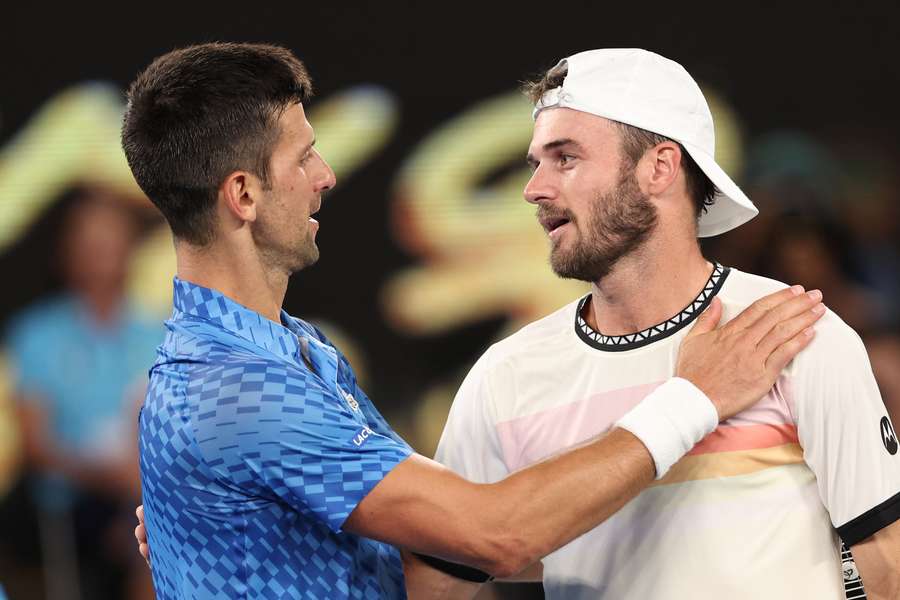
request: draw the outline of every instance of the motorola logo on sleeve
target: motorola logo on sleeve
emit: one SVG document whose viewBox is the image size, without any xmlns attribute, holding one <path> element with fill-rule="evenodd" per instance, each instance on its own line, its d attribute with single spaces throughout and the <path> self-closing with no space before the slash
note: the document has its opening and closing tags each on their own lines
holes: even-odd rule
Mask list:
<svg viewBox="0 0 900 600">
<path fill-rule="evenodd" d="M 880 425 L 882 441 L 888 453 L 891 455 L 897 454 L 898 448 L 898 443 L 896 435 L 889 418 L 886 416 L 881 419 Z"/>
</svg>

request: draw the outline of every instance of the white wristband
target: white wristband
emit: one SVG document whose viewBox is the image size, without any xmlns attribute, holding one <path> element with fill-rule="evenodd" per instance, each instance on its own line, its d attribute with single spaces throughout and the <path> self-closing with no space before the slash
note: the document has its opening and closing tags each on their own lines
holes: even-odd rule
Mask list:
<svg viewBox="0 0 900 600">
<path fill-rule="evenodd" d="M 619 420 L 615 425 L 631 432 L 645 445 L 654 460 L 657 480 L 665 476 L 670 467 L 718 426 L 718 414 L 712 403 L 703 392 L 686 379 L 676 377 L 669 380 L 655 390 Z"/>
</svg>

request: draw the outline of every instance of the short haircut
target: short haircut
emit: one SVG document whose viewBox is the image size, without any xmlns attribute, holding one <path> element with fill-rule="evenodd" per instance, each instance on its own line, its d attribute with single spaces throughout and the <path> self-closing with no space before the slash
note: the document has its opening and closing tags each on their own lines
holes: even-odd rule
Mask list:
<svg viewBox="0 0 900 600">
<path fill-rule="evenodd" d="M 719 190 L 697 164 L 680 143 L 665 136 L 610 119 L 619 129 L 622 149 L 628 162 L 625 166 L 632 170 L 648 149 L 664 142 L 676 143 L 680 148 L 682 156 L 682 165 L 685 175 L 687 191 L 694 203 L 695 215 L 698 219 L 705 210 L 714 203 L 714 199 Z M 523 83 L 522 90 L 536 104 L 546 92 L 561 86 L 568 72 L 568 65 L 564 62 L 546 71 L 542 76 Z"/>
<path fill-rule="evenodd" d="M 273 45 L 238 43 L 208 43 L 175 50 L 157 58 L 141 72 L 129 88 L 122 132 L 122 145 L 130 167 L 139 186 L 166 218 L 176 238 L 200 246 L 208 245 L 215 236 L 215 205 L 220 185 L 229 174 L 237 170 L 245 170 L 256 175 L 268 186 L 268 168 L 272 151 L 280 133 L 278 120 L 285 109 L 308 98 L 312 91 L 310 78 L 303 64 L 287 49 Z"/>
</svg>

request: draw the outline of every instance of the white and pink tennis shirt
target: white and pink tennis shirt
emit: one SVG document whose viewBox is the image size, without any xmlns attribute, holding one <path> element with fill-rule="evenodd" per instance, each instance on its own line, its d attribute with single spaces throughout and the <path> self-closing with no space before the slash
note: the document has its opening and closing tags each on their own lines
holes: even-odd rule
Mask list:
<svg viewBox="0 0 900 600">
<path fill-rule="evenodd" d="M 830 311 L 818 322 L 815 341 L 788 366 L 768 395 L 754 407 L 724 422 L 658 481 L 597 528 L 543 559 L 546 597 L 558 600 L 609 599 L 844 599 L 839 533 L 851 546 L 900 518 L 900 462 L 896 441 L 863 346 L 857 334 Z M 726 322 L 758 298 L 785 287 L 778 282 L 716 265 L 703 291 L 685 310 L 664 323 L 629 336 L 607 336 L 592 330 L 579 315 L 587 297 L 572 303 L 492 346 L 476 363 L 457 394 L 435 458 L 472 481 L 490 482 L 603 432 L 658 385 L 673 375 L 679 345 L 696 317 L 717 294 L 723 302 Z"/>
</svg>

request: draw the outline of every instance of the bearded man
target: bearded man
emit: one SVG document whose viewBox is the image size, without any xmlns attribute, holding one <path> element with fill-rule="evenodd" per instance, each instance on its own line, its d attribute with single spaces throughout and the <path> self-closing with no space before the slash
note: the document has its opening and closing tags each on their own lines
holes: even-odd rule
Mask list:
<svg viewBox="0 0 900 600">
<path fill-rule="evenodd" d="M 610 428 L 672 373 L 677 349 L 692 323 L 715 298 L 721 301 L 727 321 L 760 297 L 786 287 L 778 282 L 731 269 L 704 258 L 697 238 L 719 234 L 745 223 L 757 213 L 752 203 L 714 160 L 714 121 L 699 86 L 678 63 L 638 48 L 586 51 L 566 58 L 527 88 L 534 103 L 535 127 L 527 158 L 534 172 L 524 191 L 549 239 L 551 268 L 560 276 L 590 282 L 590 293 L 489 348 L 472 369 L 455 399 L 435 458 L 470 480 L 491 483 Z M 859 337 L 830 310 L 817 325 L 817 339 L 785 369 L 760 403 L 728 419 L 667 473 L 604 523 L 535 564 L 527 573 L 542 582 L 549 599 L 647 598 L 686 599 L 845 599 L 839 536 L 851 547 L 870 598 L 897 598 L 900 593 L 900 465 L 895 436 Z M 447 597 L 470 593 L 472 585 L 459 584 Z M 552 509 L 564 514 L 570 508 L 565 501 Z"/>
</svg>

